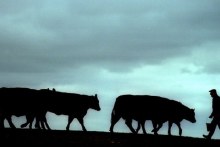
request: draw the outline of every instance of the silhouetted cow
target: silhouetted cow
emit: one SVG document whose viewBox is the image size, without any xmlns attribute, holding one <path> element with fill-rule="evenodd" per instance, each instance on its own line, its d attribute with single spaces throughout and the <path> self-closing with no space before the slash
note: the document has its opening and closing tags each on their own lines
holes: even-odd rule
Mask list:
<svg viewBox="0 0 220 147">
<path fill-rule="evenodd" d="M 193 123 L 197 122 L 196 121 L 195 116 L 195 110 L 187 107 L 181 103 L 173 100 L 169 100 L 171 104 L 169 108 L 162 114 L 166 116 L 167 117 L 162 117 L 162 119 L 159 118 L 159 119 L 152 120 L 152 123 L 154 127 L 155 128 L 151 131 L 154 132 L 156 134 L 165 122 L 168 121 L 168 135 L 172 135 L 171 132 L 171 128 L 173 123 L 174 123 L 178 126 L 179 132 L 180 137 L 182 134 L 181 121 L 184 119 L 189 121 Z M 144 122 L 138 122 L 138 126 L 136 130 L 136 132 L 138 132 L 140 128 L 141 125 L 143 129 L 144 127 Z"/>
<path fill-rule="evenodd" d="M 82 127 L 83 131 L 86 131 L 86 129 L 84 125 L 84 121 L 83 119 L 87 112 L 89 108 L 99 111 L 101 110 L 98 98 L 96 93 L 94 96 L 84 95 L 73 93 L 67 93 L 63 92 L 51 91 L 43 90 L 45 91 L 40 91 L 49 98 L 49 100 L 46 104 L 44 101 L 45 105 L 45 108 L 49 111 L 58 115 L 64 114 L 62 115 L 68 115 L 68 123 L 66 127 L 66 130 L 69 130 L 70 125 L 73 119 L 76 118 L 78 120 Z"/>
<path fill-rule="evenodd" d="M 42 105 L 38 100 L 40 96 L 38 91 L 34 89 L 24 88 L 0 88 L 0 97 L 2 101 L 0 104 L 0 127 L 3 128 L 4 128 L 4 119 L 6 119 L 8 121 L 9 125 L 11 128 L 15 128 L 15 125 L 12 123 L 11 116 L 14 115 L 18 117 L 20 116 L 24 116 L 25 115 L 27 119 L 27 121 L 32 120 L 39 114 L 42 113 L 41 110 L 41 105 Z M 32 122 L 30 122 L 30 124 L 29 128 L 33 127 L 32 126 Z"/>
<path fill-rule="evenodd" d="M 157 96 L 143 95 L 122 95 L 117 98 L 112 111 L 111 121 L 110 132 L 113 132 L 114 125 L 118 122 L 120 118 L 126 119 L 125 120 L 126 124 L 133 133 L 137 133 L 132 126 L 132 119 L 134 119 L 138 121 L 141 125 L 144 133 L 146 133 L 146 131 L 144 125 L 146 120 L 152 120 L 155 131 L 157 134 L 157 132 L 164 122 L 169 120 L 170 123 L 169 128 L 169 134 L 171 134 L 170 131 L 171 123 L 176 123 L 178 126 L 180 130 L 180 134 L 181 136 L 182 130 L 180 124 L 180 122 L 184 119 L 185 119 L 193 123 L 195 123 L 196 122 L 194 109 L 191 109 L 185 106 L 181 103 L 176 101 L 161 97 Z M 158 127 L 155 125 L 159 124 L 159 126 Z"/>
</svg>

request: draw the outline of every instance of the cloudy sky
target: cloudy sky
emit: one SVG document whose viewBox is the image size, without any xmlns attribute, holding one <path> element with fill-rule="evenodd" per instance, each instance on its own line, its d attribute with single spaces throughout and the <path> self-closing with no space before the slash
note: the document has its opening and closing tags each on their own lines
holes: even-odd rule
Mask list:
<svg viewBox="0 0 220 147">
<path fill-rule="evenodd" d="M 89 131 L 104 131 L 108 132 L 110 124 L 110 115 L 116 97 L 122 94 L 143 94 L 158 95 L 179 101 L 191 108 L 195 108 L 197 121 L 194 125 L 187 121 L 182 121 L 183 136 L 202 137 L 206 132 L 205 123 L 211 120 L 207 118 L 211 112 L 211 98 L 208 91 L 213 88 L 220 90 L 220 19 L 220 0 L 168 0 L 77 0 L 0 0 L 0 87 L 24 87 L 40 89 L 45 88 L 54 88 L 58 91 L 62 91 L 92 95 L 97 92 L 102 110 L 100 112 L 90 109 L 85 118 L 85 125 Z M 65 129 L 67 122 L 66 116 L 57 116 L 52 113 L 47 113 L 48 121 L 52 129 Z M 115 132 L 130 132 L 122 120 L 115 125 Z M 71 125 L 71 130 L 82 130 L 76 119 Z M 166 123 L 159 133 L 163 135 L 167 133 Z M 14 122 L 20 123 L 25 119 L 14 117 Z M 220 133 L 218 129 L 213 137 L 220 139 Z M 147 121 L 146 126 L 149 133 L 151 129 L 151 124 Z M 177 134 L 175 125 L 173 125 L 173 135 Z"/>
</svg>

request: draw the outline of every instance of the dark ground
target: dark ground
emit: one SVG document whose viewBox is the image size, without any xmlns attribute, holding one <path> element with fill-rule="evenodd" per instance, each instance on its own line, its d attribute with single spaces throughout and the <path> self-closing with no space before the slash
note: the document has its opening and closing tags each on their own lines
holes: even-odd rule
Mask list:
<svg viewBox="0 0 220 147">
<path fill-rule="evenodd" d="M 107 132 L 92 132 L 72 131 L 66 132 L 68 131 L 56 130 L 49 131 L 47 130 L 39 130 L 33 129 L 35 130 L 23 129 L 4 129 L 0 131 L 0 147 L 7 146 L 20 146 L 18 147 L 26 146 L 33 147 L 31 146 L 48 147 L 46 146 L 55 147 L 94 147 L 98 146 L 109 147 L 126 147 L 124 146 L 131 147 L 129 146 L 139 147 L 146 146 L 144 147 L 159 146 L 171 146 L 176 145 L 189 147 L 190 146 L 210 146 L 208 147 L 220 146 L 220 140 L 208 140 L 200 138 L 186 137 L 173 136 L 161 135 L 156 136 L 151 134 L 147 135 L 142 134 L 120 133 L 116 133 L 112 135 Z"/>
</svg>

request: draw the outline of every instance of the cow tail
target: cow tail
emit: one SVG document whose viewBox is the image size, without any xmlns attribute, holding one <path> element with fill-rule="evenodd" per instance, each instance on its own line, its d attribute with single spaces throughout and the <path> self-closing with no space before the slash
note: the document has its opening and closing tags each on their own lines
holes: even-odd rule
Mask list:
<svg viewBox="0 0 220 147">
<path fill-rule="evenodd" d="M 111 117 L 111 122 L 115 120 L 112 119 L 115 119 L 117 111 L 116 113 L 116 110 L 118 106 L 118 99 L 116 99 L 116 101 L 112 110 Z"/>
<path fill-rule="evenodd" d="M 115 105 L 114 105 L 111 115 L 111 122 L 112 122 L 114 117 L 115 117 L 116 112 L 115 109 Z"/>
</svg>

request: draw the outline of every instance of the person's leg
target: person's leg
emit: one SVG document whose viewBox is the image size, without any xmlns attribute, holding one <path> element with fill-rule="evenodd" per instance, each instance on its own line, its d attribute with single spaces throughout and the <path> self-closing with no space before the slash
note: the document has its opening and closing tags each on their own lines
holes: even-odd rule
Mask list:
<svg viewBox="0 0 220 147">
<path fill-rule="evenodd" d="M 218 123 L 218 120 L 214 118 L 211 123 L 210 126 L 210 130 L 208 135 L 203 135 L 203 137 L 207 139 L 211 139 L 211 138 L 215 131 L 216 127 Z"/>
</svg>

